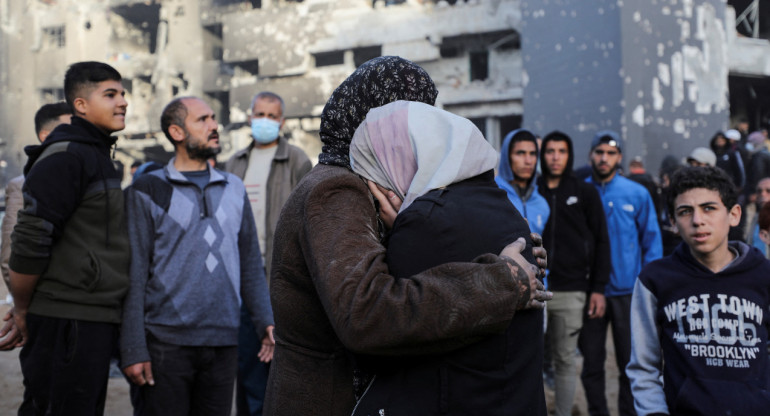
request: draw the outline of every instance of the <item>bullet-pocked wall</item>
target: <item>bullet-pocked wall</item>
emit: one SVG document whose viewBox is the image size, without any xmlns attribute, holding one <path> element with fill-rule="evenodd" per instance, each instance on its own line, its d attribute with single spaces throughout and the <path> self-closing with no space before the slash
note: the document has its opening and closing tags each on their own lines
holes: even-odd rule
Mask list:
<svg viewBox="0 0 770 416">
<path fill-rule="evenodd" d="M 522 13 L 524 24 L 522 29 L 525 77 L 524 106 L 524 125 L 542 133 L 555 129 L 564 130 L 576 140 L 576 167 L 586 162 L 591 138 L 596 131 L 607 128 L 621 132 L 624 140 L 624 163 L 636 156 L 642 156 L 649 170 L 654 173 L 665 155 L 685 156 L 695 147 L 708 145 L 708 141 L 717 130 L 726 128 L 729 114 L 727 44 L 724 0 L 696 1 L 661 0 L 648 2 L 626 2 L 611 0 L 582 1 L 576 0 L 544 1 L 522 0 Z"/>
</svg>

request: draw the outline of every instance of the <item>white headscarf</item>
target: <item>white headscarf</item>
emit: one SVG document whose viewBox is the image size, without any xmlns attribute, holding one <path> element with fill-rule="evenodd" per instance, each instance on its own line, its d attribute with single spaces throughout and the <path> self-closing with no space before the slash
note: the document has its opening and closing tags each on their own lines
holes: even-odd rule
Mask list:
<svg viewBox="0 0 770 416">
<path fill-rule="evenodd" d="M 497 166 L 499 156 L 471 121 L 435 107 L 420 102 L 397 101 L 370 110 L 365 119 L 355 132 L 350 147 L 351 168 L 359 175 L 395 192 L 404 201 L 399 212 L 407 208 L 414 200 L 432 190 L 476 176 Z"/>
</svg>

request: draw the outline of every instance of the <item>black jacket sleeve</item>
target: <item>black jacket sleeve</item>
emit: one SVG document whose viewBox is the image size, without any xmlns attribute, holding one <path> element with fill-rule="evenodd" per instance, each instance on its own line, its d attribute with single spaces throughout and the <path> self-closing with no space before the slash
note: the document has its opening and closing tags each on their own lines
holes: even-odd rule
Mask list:
<svg viewBox="0 0 770 416">
<path fill-rule="evenodd" d="M 47 268 L 53 244 L 58 239 L 66 222 L 77 207 L 82 197 L 84 186 L 83 160 L 72 152 L 54 150 L 51 155 L 40 159 L 27 174 L 23 189 L 24 207 L 19 211 L 17 224 L 12 235 L 12 251 L 9 268 L 17 272 L 31 274 L 40 274 Z M 63 147 L 68 145 L 62 143 Z"/>
<path fill-rule="evenodd" d="M 583 196 L 585 213 L 589 228 L 594 238 L 594 254 L 589 281 L 590 287 L 590 292 L 600 293 L 604 294 L 604 290 L 606 285 L 609 281 L 611 266 L 610 244 L 607 225 L 602 201 L 596 189 L 589 184 L 581 183 Z"/>
</svg>

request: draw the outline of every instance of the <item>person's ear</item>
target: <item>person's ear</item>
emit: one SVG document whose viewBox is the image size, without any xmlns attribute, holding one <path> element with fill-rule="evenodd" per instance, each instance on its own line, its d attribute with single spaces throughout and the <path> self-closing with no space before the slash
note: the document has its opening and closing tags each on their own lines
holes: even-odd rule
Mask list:
<svg viewBox="0 0 770 416">
<path fill-rule="evenodd" d="M 729 223 L 731 227 L 733 227 L 737 226 L 740 222 L 742 212 L 741 207 L 739 204 L 735 204 L 729 211 Z"/>
<path fill-rule="evenodd" d="M 674 234 L 679 235 L 679 231 L 674 218 L 669 218 L 669 221 L 672 228 L 671 230 Z"/>
<path fill-rule="evenodd" d="M 73 102 L 72 106 L 75 112 L 75 114 L 87 114 L 88 104 L 87 100 L 81 97 L 77 97 Z"/>
<path fill-rule="evenodd" d="M 169 126 L 169 133 L 174 141 L 174 142 L 181 143 L 184 141 L 186 135 L 184 129 L 177 125 L 173 124 Z"/>
</svg>

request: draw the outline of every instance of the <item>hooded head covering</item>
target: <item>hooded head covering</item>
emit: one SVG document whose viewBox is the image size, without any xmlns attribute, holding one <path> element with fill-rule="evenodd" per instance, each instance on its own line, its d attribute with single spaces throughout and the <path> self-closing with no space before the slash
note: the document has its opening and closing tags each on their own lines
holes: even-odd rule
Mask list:
<svg viewBox="0 0 770 416">
<path fill-rule="evenodd" d="M 661 178 L 665 175 L 670 177 L 675 171 L 682 167 L 682 165 L 677 157 L 673 155 L 666 155 L 662 161 L 660 166 L 659 175 Z"/>
<path fill-rule="evenodd" d="M 571 175 L 573 171 L 573 162 L 574 156 L 572 140 L 567 134 L 559 131 L 553 131 L 545 136 L 541 144 L 540 155 L 540 164 L 542 173 L 544 177 L 549 177 L 551 174 L 545 161 L 545 154 L 546 144 L 552 141 L 563 141 L 567 143 L 568 153 L 568 159 L 563 175 Z"/>
<path fill-rule="evenodd" d="M 350 164 L 355 173 L 395 192 L 403 201 L 400 212 L 407 208 L 414 200 L 432 190 L 473 177 L 493 169 L 497 165 L 498 154 L 471 121 L 435 107 L 419 102 L 397 101 L 381 107 L 372 109 L 355 132 L 350 147 Z"/>
<path fill-rule="evenodd" d="M 355 131 L 371 108 L 379 107 L 397 100 L 417 101 L 433 105 L 438 92 L 432 80 L 425 70 L 408 60 L 394 56 L 385 56 L 372 59 L 361 65 L 332 93 L 323 110 L 321 117 L 320 138 L 323 143 L 322 152 L 319 156 L 319 163 L 323 164 L 349 167 L 349 146 Z"/>
<path fill-rule="evenodd" d="M 534 143 L 537 150 L 537 143 L 535 135 L 527 129 L 518 129 L 509 133 L 505 137 L 501 149 L 501 155 L 498 168 L 498 176 L 509 183 L 513 181 L 514 177 L 510 161 L 510 152 L 514 143 L 521 141 L 530 141 Z M 537 168 L 537 162 L 536 160 L 535 169 Z M 531 179 L 529 183 L 533 183 Z M 534 179 L 534 173 L 532 179 Z"/>
</svg>

